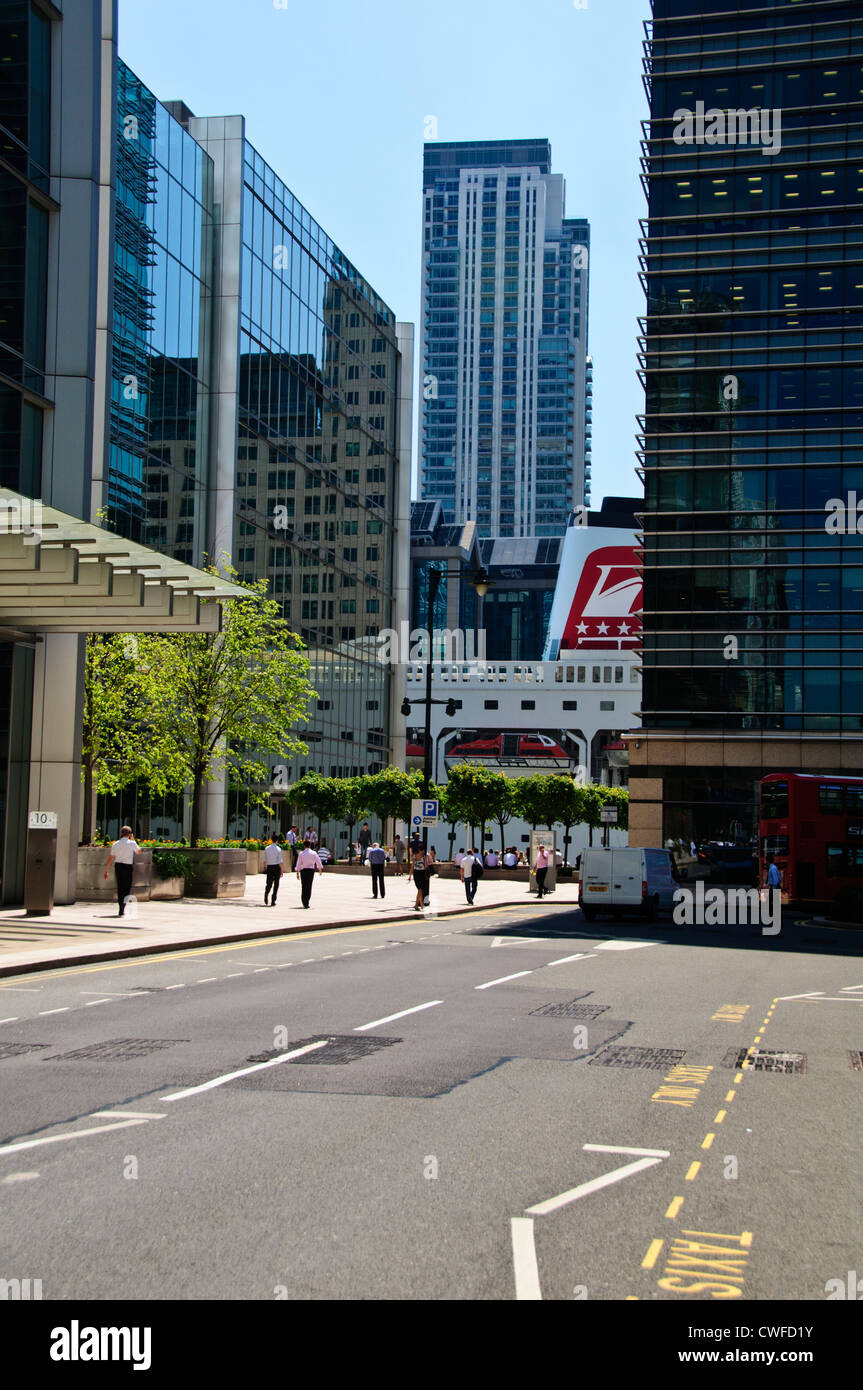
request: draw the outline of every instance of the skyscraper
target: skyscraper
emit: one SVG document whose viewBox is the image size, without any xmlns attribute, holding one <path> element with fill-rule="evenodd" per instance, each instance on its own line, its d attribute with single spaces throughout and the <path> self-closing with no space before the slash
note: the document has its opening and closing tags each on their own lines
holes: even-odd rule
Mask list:
<svg viewBox="0 0 863 1390">
<path fill-rule="evenodd" d="M 640 445 L 645 478 L 643 731 L 630 739 L 633 843 L 656 844 L 668 836 L 731 839 L 752 834 L 758 779 L 771 770 L 851 771 L 863 767 L 863 538 L 854 524 L 831 525 L 839 500 L 863 496 L 863 69 L 863 10 L 851 0 L 810 0 L 766 7 L 763 0 L 657 0 L 645 68 L 650 94 L 650 135 L 645 147 L 650 218 L 642 255 L 649 305 L 642 347 L 646 401 Z"/>
<path fill-rule="evenodd" d="M 589 493 L 591 374 L 587 353 L 589 225 L 585 219 L 566 219 L 564 177 L 551 173 L 551 146 L 545 139 L 477 142 L 429 142 L 424 146 L 423 373 L 421 494 L 425 500 L 439 500 L 450 522 L 475 521 L 479 537 L 562 536 L 571 506 L 584 504 Z"/>
</svg>

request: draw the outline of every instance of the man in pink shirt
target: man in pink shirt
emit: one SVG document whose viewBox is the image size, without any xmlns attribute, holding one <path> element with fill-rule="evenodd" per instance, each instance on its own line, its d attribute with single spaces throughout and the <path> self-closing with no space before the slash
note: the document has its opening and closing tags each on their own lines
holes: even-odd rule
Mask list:
<svg viewBox="0 0 863 1390">
<path fill-rule="evenodd" d="M 323 869 L 323 863 L 315 850 L 309 847 L 305 847 L 300 852 L 297 858 L 296 865 L 297 878 L 301 879 L 301 893 L 302 907 L 307 910 L 310 905 L 310 900 L 315 872 L 322 873 Z"/>
<path fill-rule="evenodd" d="M 536 877 L 538 898 L 543 897 L 545 890 L 545 882 L 548 869 L 550 862 L 550 857 L 548 851 L 544 846 L 540 846 L 537 853 L 534 867 Z"/>
</svg>

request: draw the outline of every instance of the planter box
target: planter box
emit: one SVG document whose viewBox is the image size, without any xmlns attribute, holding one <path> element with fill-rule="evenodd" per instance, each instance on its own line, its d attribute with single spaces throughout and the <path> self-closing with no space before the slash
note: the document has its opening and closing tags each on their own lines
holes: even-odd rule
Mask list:
<svg viewBox="0 0 863 1390">
<path fill-rule="evenodd" d="M 254 875 L 265 872 L 264 850 L 252 850 L 246 849 L 246 875 Z M 283 853 L 286 853 L 286 847 L 283 847 Z M 285 862 L 290 862 L 288 857 Z"/>
<path fill-rule="evenodd" d="M 185 886 L 185 879 L 181 877 L 166 879 L 153 878 L 150 893 L 150 900 L 175 900 L 180 899 L 184 896 Z"/>
<path fill-rule="evenodd" d="M 190 870 L 185 882 L 187 895 L 196 898 L 232 898 L 245 896 L 247 852 L 244 848 L 205 848 L 184 850 L 188 860 Z"/>
<path fill-rule="evenodd" d="M 116 882 L 112 864 L 107 881 L 103 878 L 110 851 L 107 847 L 78 846 L 76 900 L 116 902 Z M 152 849 L 143 849 L 135 859 L 131 894 L 139 901 L 148 901 L 151 895 L 152 879 Z"/>
</svg>

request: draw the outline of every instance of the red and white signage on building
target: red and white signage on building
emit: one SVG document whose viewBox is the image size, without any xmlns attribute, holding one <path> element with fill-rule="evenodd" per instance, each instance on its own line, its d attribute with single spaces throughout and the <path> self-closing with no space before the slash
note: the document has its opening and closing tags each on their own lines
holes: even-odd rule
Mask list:
<svg viewBox="0 0 863 1390">
<path fill-rule="evenodd" d="M 545 658 L 556 659 L 563 651 L 582 652 L 630 649 L 639 646 L 641 639 L 642 577 L 639 568 L 639 553 L 634 534 L 614 528 L 570 526 L 565 536 L 558 579 L 550 619 Z"/>
</svg>

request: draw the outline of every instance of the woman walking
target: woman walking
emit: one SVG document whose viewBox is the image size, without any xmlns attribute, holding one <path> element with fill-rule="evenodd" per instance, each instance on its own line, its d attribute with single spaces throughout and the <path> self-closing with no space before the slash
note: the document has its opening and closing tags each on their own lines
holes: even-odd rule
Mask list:
<svg viewBox="0 0 863 1390">
<path fill-rule="evenodd" d="M 429 883 L 428 860 L 421 841 L 415 839 L 411 844 L 411 873 L 416 890 L 415 911 L 421 912 L 428 894 Z"/>
</svg>

